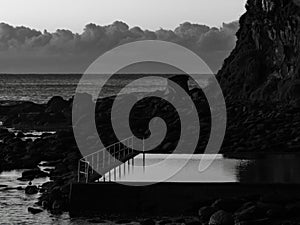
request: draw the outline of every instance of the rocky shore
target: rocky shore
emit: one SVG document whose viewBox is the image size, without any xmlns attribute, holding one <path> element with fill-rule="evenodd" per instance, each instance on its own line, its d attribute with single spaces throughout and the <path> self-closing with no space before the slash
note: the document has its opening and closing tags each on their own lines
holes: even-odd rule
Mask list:
<svg viewBox="0 0 300 225">
<path fill-rule="evenodd" d="M 0 171 L 16 169 L 28 169 L 20 179 L 31 180 L 43 176 L 49 176 L 51 181 L 42 185 L 39 191 L 43 193 L 37 204 L 54 213 L 58 213 L 68 210 L 68 201 L 70 184 L 77 181 L 78 160 L 82 157 L 76 143 L 71 126 L 71 117 L 72 100 L 65 100 L 59 97 L 54 97 L 46 105 L 40 105 L 30 102 L 19 102 L 11 104 L 1 104 L 0 109 L 3 125 L 0 131 Z M 298 153 L 300 149 L 300 110 L 294 106 L 262 102 L 244 102 L 226 98 L 227 104 L 228 122 L 226 136 L 221 151 L 233 157 L 238 157 L 260 153 L 284 153 L 289 152 Z M 235 224 L 278 224 L 269 222 L 271 218 L 281 222 L 291 218 L 290 213 L 299 210 L 299 200 L 286 201 L 284 205 L 277 202 L 261 202 L 260 197 L 250 200 L 239 200 L 239 205 L 233 210 L 218 204 L 208 205 L 199 211 L 200 219 L 185 224 L 206 224 L 211 220 L 210 224 L 232 224 L 233 218 L 238 217 L 245 218 L 247 222 L 241 221 Z M 169 106 L 164 102 L 143 102 L 142 106 L 147 110 L 136 110 L 134 118 L 146 120 L 161 113 L 156 110 L 165 107 L 167 112 Z M 102 130 L 106 125 L 110 130 L 107 118 L 113 98 L 106 98 L 98 101 L 96 109 L 102 110 L 103 117 L 95 118 Z M 10 127 L 27 130 L 30 124 L 34 125 L 31 129 L 37 126 L 46 132 L 35 140 L 25 139 L 23 132 L 13 133 L 4 127 Z M 175 133 L 170 133 L 161 145 L 155 152 L 168 153 L 172 152 L 174 141 L 177 137 Z M 205 124 L 203 130 L 209 131 L 210 119 L 206 110 L 199 109 L 200 121 Z M 193 89 L 190 93 L 197 106 L 206 105 L 199 96 L 201 91 Z M 48 162 L 43 166 L 52 166 L 55 167 L 46 173 L 39 170 L 37 166 L 42 161 Z M 176 113 L 170 113 L 167 118 L 168 124 L 175 124 L 173 128 L 177 126 L 175 122 L 177 120 Z M 199 142 L 196 153 L 202 153 L 206 144 L 205 140 Z M 114 134 L 106 136 L 107 144 L 116 142 Z M 147 128 L 135 131 L 142 135 L 147 132 Z M 55 134 L 48 134 L 50 124 Z M 216 223 L 217 220 L 230 221 L 227 223 Z M 274 201 L 280 201 L 280 196 L 274 196 Z M 145 116 L 141 117 L 145 111 L 149 113 Z M 53 123 L 53 118 L 61 118 Z M 281 216 L 281 218 L 273 218 L 273 216 Z"/>
</svg>

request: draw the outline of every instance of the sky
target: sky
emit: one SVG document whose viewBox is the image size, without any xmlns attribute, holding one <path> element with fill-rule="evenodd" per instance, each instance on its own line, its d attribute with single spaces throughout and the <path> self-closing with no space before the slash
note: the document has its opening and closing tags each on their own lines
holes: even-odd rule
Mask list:
<svg viewBox="0 0 300 225">
<path fill-rule="evenodd" d="M 0 15 L 0 72 L 15 73 L 25 73 L 32 72 L 36 73 L 81 72 L 98 56 L 117 45 L 131 41 L 147 39 L 157 39 L 175 42 L 189 48 L 206 59 L 214 71 L 221 67 L 223 59 L 228 56 L 235 43 L 235 33 L 238 28 L 237 20 L 244 12 L 245 0 L 106 0 L 1 0 Z"/>
</svg>

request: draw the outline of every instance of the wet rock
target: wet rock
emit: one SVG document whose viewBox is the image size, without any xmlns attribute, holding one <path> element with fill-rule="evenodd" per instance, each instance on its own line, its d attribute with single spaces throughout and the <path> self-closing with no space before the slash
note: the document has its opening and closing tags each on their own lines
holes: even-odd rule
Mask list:
<svg viewBox="0 0 300 225">
<path fill-rule="evenodd" d="M 257 207 L 261 209 L 263 213 L 264 212 L 265 212 L 267 217 L 270 218 L 281 218 L 286 214 L 285 207 L 281 205 L 276 204 L 260 203 L 261 202 L 257 203 Z"/>
<path fill-rule="evenodd" d="M 39 190 L 37 186 L 34 185 L 30 185 L 25 188 L 25 193 L 29 195 L 37 194 Z"/>
<path fill-rule="evenodd" d="M 58 96 L 55 96 L 53 97 L 48 101 L 46 110 L 44 111 L 47 113 L 59 113 L 63 111 L 63 109 L 65 109 L 69 105 L 68 101 L 64 100 L 62 97 Z"/>
<path fill-rule="evenodd" d="M 36 169 L 28 170 L 27 170 L 22 173 L 22 177 L 20 178 L 18 178 L 18 180 L 27 181 L 33 180 L 33 179 L 45 177 L 49 176 L 49 174 L 40 170 L 39 168 L 34 168 Z"/>
<path fill-rule="evenodd" d="M 264 217 L 265 216 L 262 210 L 257 207 L 258 206 L 252 205 L 254 206 L 251 206 L 242 210 L 240 210 L 236 213 L 235 214 L 236 219 L 239 221 L 245 221 L 259 219 Z"/>
<path fill-rule="evenodd" d="M 286 214 L 289 216 L 299 216 L 300 208 L 300 202 L 295 202 L 297 203 L 288 204 L 286 207 Z"/>
<path fill-rule="evenodd" d="M 144 225 L 155 225 L 156 224 L 154 220 L 150 219 L 147 219 L 143 221 L 139 224 Z"/>
<path fill-rule="evenodd" d="M 28 209 L 28 213 L 29 212 L 33 214 L 37 214 L 43 212 L 43 210 L 38 208 L 29 207 Z"/>
<path fill-rule="evenodd" d="M 104 220 L 100 219 L 91 219 L 87 221 L 90 223 L 103 224 L 107 224 L 108 222 Z"/>
<path fill-rule="evenodd" d="M 234 225 L 234 220 L 233 215 L 223 210 L 220 210 L 218 211 L 212 215 L 209 221 L 209 225 Z"/>
<path fill-rule="evenodd" d="M 20 132 L 18 132 L 16 136 L 16 137 L 21 138 L 25 137 L 24 133 Z"/>
<path fill-rule="evenodd" d="M 239 199 L 231 199 L 227 198 L 229 199 L 219 199 L 215 201 L 212 205 L 212 207 L 220 210 L 224 210 L 228 212 L 233 212 L 237 210 L 237 209 L 241 207 L 244 202 L 243 200 Z"/>
<path fill-rule="evenodd" d="M 130 220 L 126 219 L 122 219 L 115 222 L 117 224 L 127 224 L 133 222 Z"/>
<path fill-rule="evenodd" d="M 160 220 L 159 225 L 164 225 L 173 223 L 172 222 L 172 220 L 168 219 L 166 219 L 161 221 Z"/>
<path fill-rule="evenodd" d="M 218 210 L 212 207 L 208 206 L 209 207 L 203 207 L 199 209 L 198 216 L 199 214 L 200 221 L 204 222 L 208 221 L 213 214 Z"/>
<path fill-rule="evenodd" d="M 273 221 L 268 219 L 261 219 L 257 220 L 243 221 L 235 223 L 235 225 L 273 225 Z"/>
<path fill-rule="evenodd" d="M 61 200 L 55 200 L 52 205 L 51 209 L 54 211 L 58 212 L 62 210 L 63 210 L 64 202 Z"/>
</svg>

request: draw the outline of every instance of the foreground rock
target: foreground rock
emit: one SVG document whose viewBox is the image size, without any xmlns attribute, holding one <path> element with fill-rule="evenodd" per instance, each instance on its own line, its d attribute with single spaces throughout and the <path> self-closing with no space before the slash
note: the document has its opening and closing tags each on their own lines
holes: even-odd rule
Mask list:
<svg viewBox="0 0 300 225">
<path fill-rule="evenodd" d="M 34 185 L 30 185 L 25 188 L 25 193 L 29 195 L 37 194 L 39 191 L 38 187 Z"/>
<path fill-rule="evenodd" d="M 43 212 L 43 210 L 38 208 L 29 207 L 28 209 L 28 213 L 29 212 L 33 214 L 37 214 Z"/>
<path fill-rule="evenodd" d="M 30 181 L 37 178 L 43 178 L 49 176 L 49 174 L 40 170 L 39 168 L 34 168 L 36 169 L 28 170 L 27 170 L 22 173 L 22 177 L 20 178 L 17 179 L 19 180 L 26 181 Z"/>
<path fill-rule="evenodd" d="M 234 220 L 233 215 L 223 210 L 219 210 L 221 211 L 218 211 L 212 215 L 209 221 L 209 225 L 234 225 Z"/>
</svg>

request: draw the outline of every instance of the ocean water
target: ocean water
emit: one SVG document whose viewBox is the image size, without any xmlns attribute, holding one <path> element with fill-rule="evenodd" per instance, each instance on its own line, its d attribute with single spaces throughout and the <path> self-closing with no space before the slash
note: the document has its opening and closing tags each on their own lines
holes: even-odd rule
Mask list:
<svg viewBox="0 0 300 225">
<path fill-rule="evenodd" d="M 59 74 L 56 75 L 52 74 L 13 74 L 15 75 L 9 74 L 5 75 L 0 73 L 0 100 L 20 101 L 32 101 L 38 103 L 44 103 L 54 96 L 61 96 L 66 99 L 71 98 L 75 94 L 77 86 L 82 76 L 81 75 Z M 166 80 L 163 80 L 152 76 L 139 81 L 139 80 L 124 88 L 121 93 L 144 92 L 148 92 L 165 89 L 167 84 Z M 123 86 L 133 79 L 141 78 L 141 76 L 128 74 L 126 75 L 119 75 L 116 77 L 112 78 L 104 90 L 104 96 L 100 97 L 110 96 L 116 94 L 116 90 Z M 84 86 L 84 90 L 93 90 L 98 88 L 95 84 L 104 84 L 103 76 L 99 75 L 85 82 Z M 207 85 L 207 81 L 203 77 L 199 76 L 200 81 L 203 86 Z M 195 82 L 189 85 L 195 86 Z M 168 77 L 166 74 L 162 77 Z"/>
</svg>

